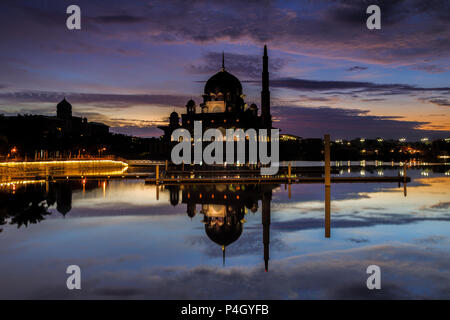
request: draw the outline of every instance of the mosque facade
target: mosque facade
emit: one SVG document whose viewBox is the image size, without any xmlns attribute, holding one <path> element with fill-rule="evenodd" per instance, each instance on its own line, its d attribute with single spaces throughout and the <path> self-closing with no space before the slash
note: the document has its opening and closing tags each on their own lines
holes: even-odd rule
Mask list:
<svg viewBox="0 0 450 320">
<path fill-rule="evenodd" d="M 269 79 L 267 46 L 264 47 L 262 78 L 261 105 L 260 113 L 256 104 L 247 105 L 244 100 L 245 96 L 243 92 L 242 85 L 239 79 L 226 70 L 224 56 L 222 56 L 222 66 L 221 70 L 208 79 L 204 87 L 201 104 L 198 107 L 193 99 L 189 100 L 186 105 L 186 112 L 180 116 L 175 111 L 170 114 L 169 121 L 169 125 L 158 127 L 164 131 L 163 139 L 167 142 L 171 142 L 171 136 L 173 131 L 180 128 L 187 129 L 192 135 L 194 130 L 194 121 L 201 121 L 203 131 L 212 128 L 219 129 L 224 135 L 226 129 L 235 129 L 240 128 L 245 130 L 250 128 L 257 129 L 268 129 L 272 128 L 272 119 L 270 111 L 270 102 Z"/>
</svg>

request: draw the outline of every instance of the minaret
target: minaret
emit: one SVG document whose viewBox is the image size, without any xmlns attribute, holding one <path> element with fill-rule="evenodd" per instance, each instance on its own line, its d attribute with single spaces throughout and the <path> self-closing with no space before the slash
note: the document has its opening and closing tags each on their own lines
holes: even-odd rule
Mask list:
<svg viewBox="0 0 450 320">
<path fill-rule="evenodd" d="M 224 51 L 222 54 L 222 66 L 221 70 L 222 72 L 225 71 L 224 55 Z"/>
<path fill-rule="evenodd" d="M 271 216 L 270 207 L 271 197 L 271 193 L 268 192 L 263 194 L 262 203 L 262 214 L 263 236 L 264 254 L 265 272 L 268 272 L 269 253 L 270 233 L 270 226 Z"/>
<path fill-rule="evenodd" d="M 264 127 L 271 128 L 272 124 L 271 116 L 270 111 L 270 99 L 269 82 L 268 59 L 267 51 L 267 47 L 265 44 L 264 49 L 263 63 L 262 80 L 261 103 L 261 114 Z"/>
<path fill-rule="evenodd" d="M 225 246 L 222 246 L 222 251 L 223 255 L 222 257 L 223 259 L 222 258 L 223 262 L 223 266 L 225 266 Z"/>
</svg>

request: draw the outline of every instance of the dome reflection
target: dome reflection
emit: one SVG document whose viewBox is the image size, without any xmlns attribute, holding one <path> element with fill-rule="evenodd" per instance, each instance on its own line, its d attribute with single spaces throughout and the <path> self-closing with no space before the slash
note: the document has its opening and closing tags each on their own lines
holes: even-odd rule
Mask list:
<svg viewBox="0 0 450 320">
<path fill-rule="evenodd" d="M 187 206 L 187 215 L 192 219 L 197 213 L 197 206 L 200 206 L 200 212 L 203 216 L 203 220 L 205 232 L 209 239 L 215 243 L 222 249 L 223 255 L 223 262 L 225 265 L 225 256 L 226 248 L 237 241 L 243 232 L 246 221 L 245 216 L 249 211 L 256 213 L 259 207 L 258 203 L 261 201 L 264 252 L 265 270 L 268 271 L 269 249 L 270 203 L 272 198 L 272 190 L 279 185 L 257 184 L 242 185 L 224 184 L 192 184 L 194 185 L 168 186 L 164 187 L 170 191 L 170 201 L 174 206 L 175 200 L 177 204 L 180 190 L 182 194 L 182 198 L 181 202 Z"/>
</svg>

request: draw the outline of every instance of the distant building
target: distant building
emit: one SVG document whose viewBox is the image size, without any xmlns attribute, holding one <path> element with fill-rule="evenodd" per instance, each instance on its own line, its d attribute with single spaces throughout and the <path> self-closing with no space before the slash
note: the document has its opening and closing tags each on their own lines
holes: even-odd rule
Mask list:
<svg viewBox="0 0 450 320">
<path fill-rule="evenodd" d="M 72 117 L 72 105 L 64 98 L 62 101 L 57 104 L 57 117 L 61 119 L 71 119 Z"/>
<path fill-rule="evenodd" d="M 56 105 L 56 116 L 32 115 L 28 114 L 12 116 L 0 116 L 0 156 L 8 158 L 12 157 L 41 159 L 52 157 L 58 158 L 63 157 L 67 157 L 84 154 L 98 155 L 104 152 L 99 150 L 104 148 L 110 141 L 109 127 L 105 124 L 94 122 L 88 122 L 86 118 L 72 116 L 72 106 L 65 98 Z"/>
<path fill-rule="evenodd" d="M 72 106 L 65 98 L 57 104 L 57 113 L 56 120 L 62 124 L 59 128 L 63 133 L 84 135 L 85 136 L 104 136 L 108 135 L 109 131 L 109 126 L 101 123 L 95 122 L 88 122 L 87 118 L 77 117 L 72 116 Z"/>
</svg>

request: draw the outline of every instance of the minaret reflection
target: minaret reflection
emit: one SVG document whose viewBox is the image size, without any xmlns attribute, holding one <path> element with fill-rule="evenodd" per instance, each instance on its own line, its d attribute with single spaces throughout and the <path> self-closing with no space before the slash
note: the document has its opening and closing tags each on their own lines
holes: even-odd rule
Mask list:
<svg viewBox="0 0 450 320">
<path fill-rule="evenodd" d="M 219 245 L 222 251 L 223 266 L 225 264 L 226 250 L 228 246 L 240 238 L 246 222 L 245 216 L 249 210 L 254 213 L 258 211 L 258 203 L 261 199 L 262 205 L 262 216 L 264 255 L 265 272 L 268 272 L 270 228 L 270 205 L 272 198 L 272 191 L 278 185 L 260 185 L 256 184 L 242 185 L 220 184 L 195 184 L 181 186 L 182 194 L 182 198 L 181 202 L 187 204 L 187 215 L 192 219 L 196 214 L 196 206 L 201 205 L 200 213 L 203 214 L 203 221 L 206 233 L 209 239 Z M 173 186 L 165 187 L 170 190 L 170 202 L 175 201 L 177 190 Z"/>
<path fill-rule="evenodd" d="M 263 234 L 264 254 L 265 272 L 268 272 L 269 250 L 270 236 L 270 229 L 271 213 L 270 204 L 272 196 L 272 192 L 271 191 L 263 194 L 262 203 L 262 216 Z"/>
</svg>

